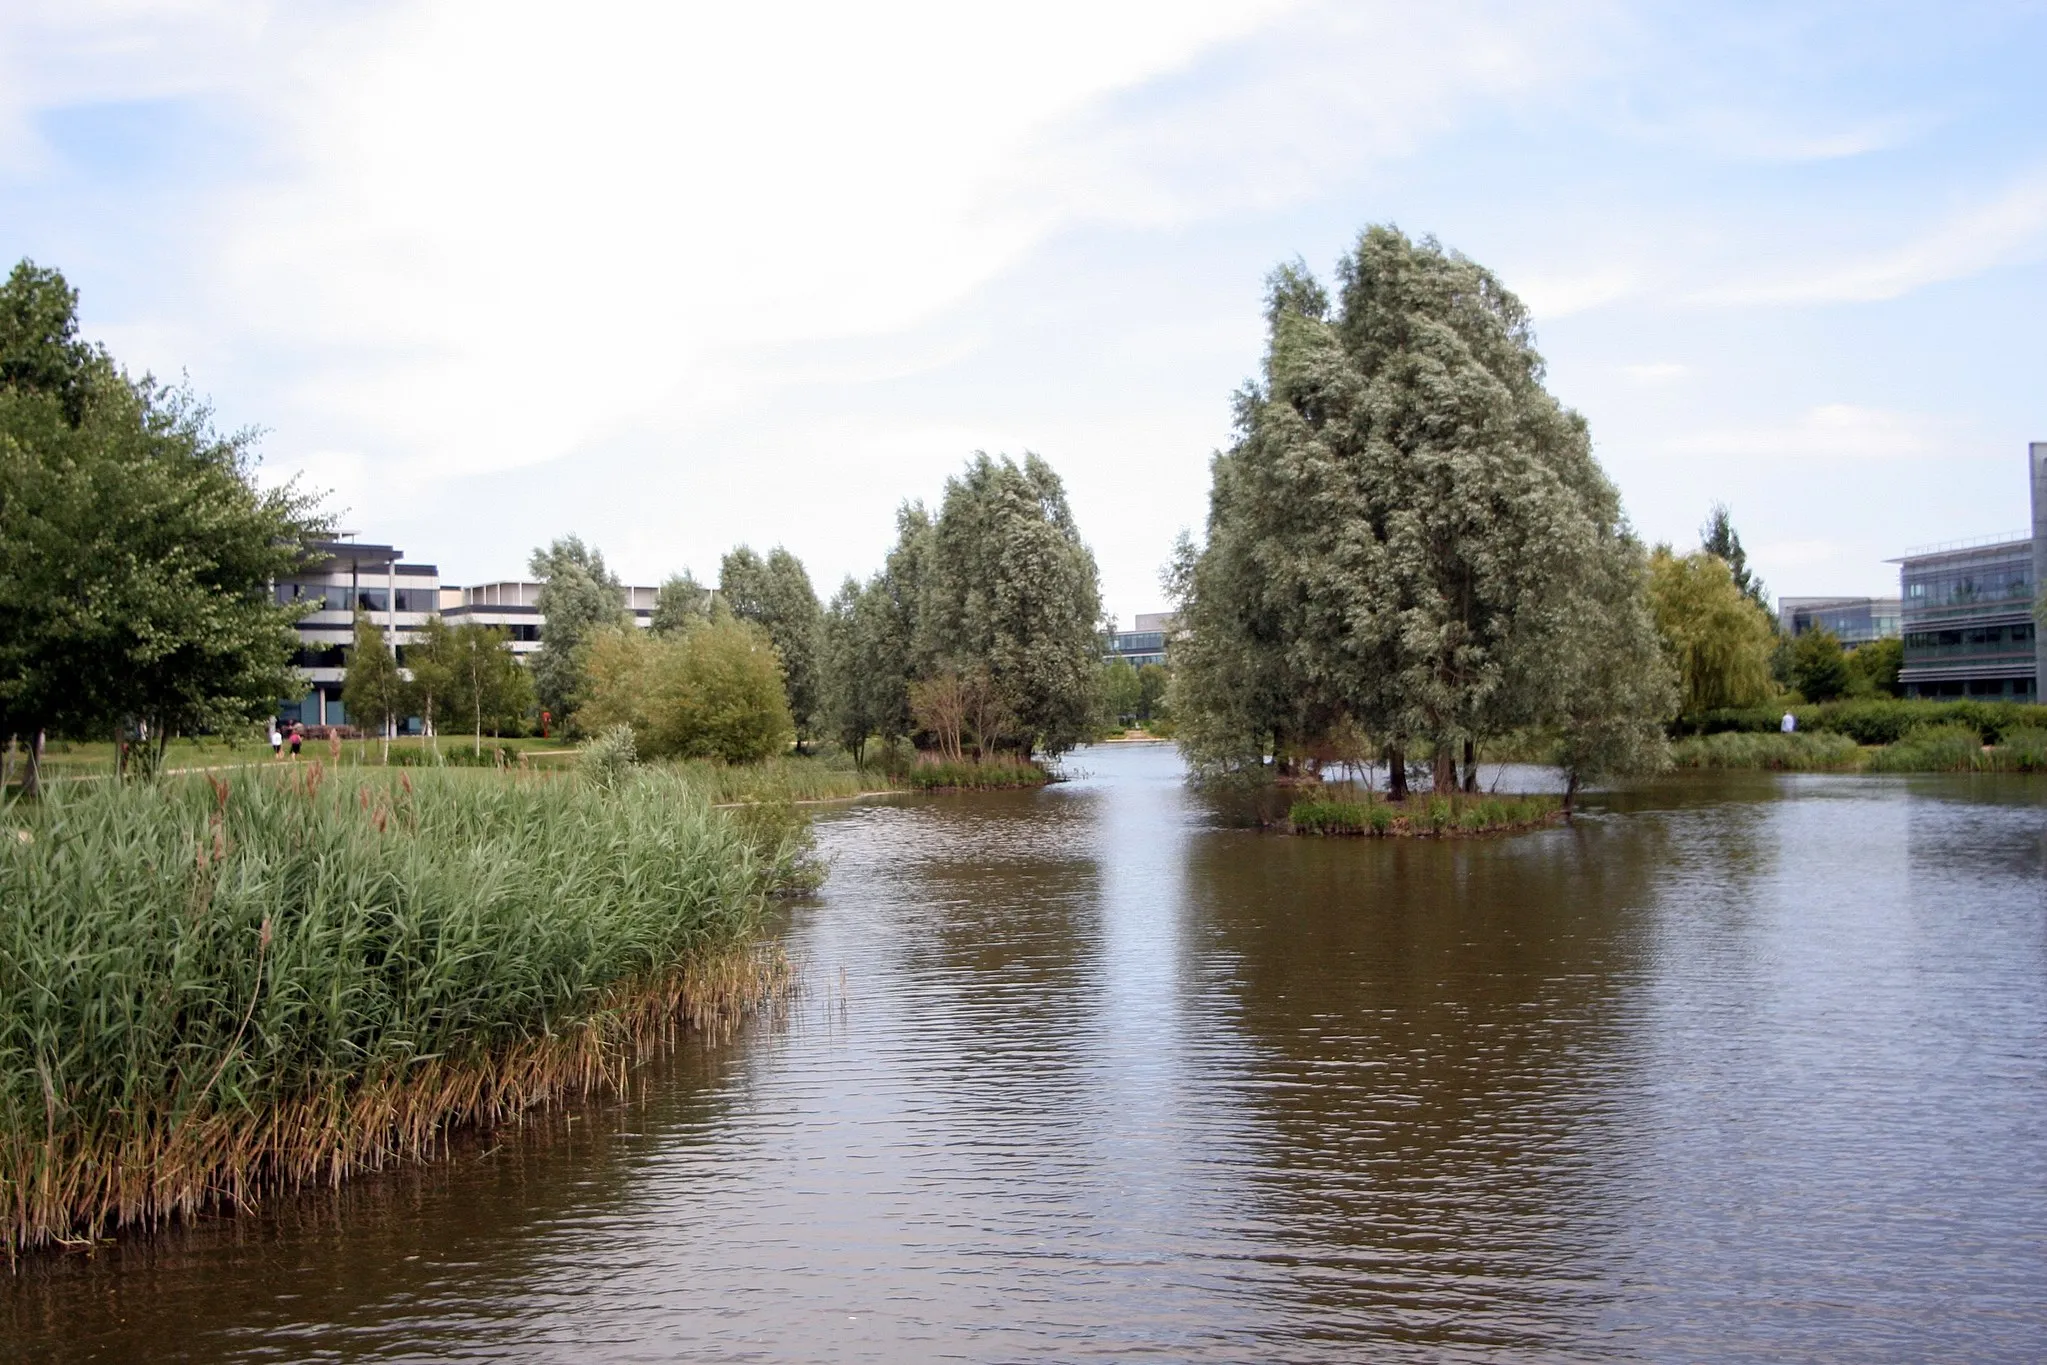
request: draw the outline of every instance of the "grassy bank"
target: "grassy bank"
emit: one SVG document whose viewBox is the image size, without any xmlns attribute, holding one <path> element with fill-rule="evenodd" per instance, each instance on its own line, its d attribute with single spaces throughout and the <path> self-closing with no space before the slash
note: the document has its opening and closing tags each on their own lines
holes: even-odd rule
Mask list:
<svg viewBox="0 0 2047 1365">
<path fill-rule="evenodd" d="M 1672 745 L 1672 761 L 1681 768 L 1859 772 L 2047 772 L 2047 728 L 2016 728 L 2005 731 L 1998 743 L 1985 745 L 1979 730 L 1972 724 L 1952 723 L 1923 726 L 1909 731 L 1894 743 L 1866 747 L 1836 732 L 1755 733 L 1727 731 L 1681 739 Z"/>
<path fill-rule="evenodd" d="M 800 861 L 787 828 L 746 827 L 711 810 L 698 789 L 676 774 L 642 773 L 612 792 L 572 778 L 449 772 L 330 771 L 309 762 L 288 773 L 258 770 L 144 786 L 97 783 L 53 787 L 46 801 L 0 815 L 0 1183 L 7 1249 L 146 1224 L 430 1152 L 450 1124 L 498 1121 L 559 1095 L 617 1083 L 631 1053 L 670 1038 L 682 1023 L 740 1007 L 774 985 L 775 966 L 752 951 L 766 897 Z"/>
<path fill-rule="evenodd" d="M 1289 832 L 1302 835 L 1335 836 L 1440 837 L 1501 833 L 1547 825 L 1562 818 L 1560 798 L 1544 795 L 1512 797 L 1461 795 L 1416 797 L 1398 804 L 1367 795 L 1362 799 L 1313 798 L 1294 803 L 1286 820 Z"/>
</svg>

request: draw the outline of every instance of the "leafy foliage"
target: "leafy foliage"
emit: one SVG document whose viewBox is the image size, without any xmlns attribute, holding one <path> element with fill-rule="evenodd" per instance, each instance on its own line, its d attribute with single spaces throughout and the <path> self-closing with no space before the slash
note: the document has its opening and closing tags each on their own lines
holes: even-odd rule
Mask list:
<svg viewBox="0 0 2047 1365">
<path fill-rule="evenodd" d="M 366 734 L 374 730 L 380 739 L 387 741 L 393 724 L 405 716 L 411 704 L 411 689 L 400 670 L 383 631 L 363 611 L 355 613 L 354 640 L 347 653 L 347 665 L 342 695 L 343 705 L 356 726 Z M 383 751 L 388 757 L 388 741 Z"/>
<path fill-rule="evenodd" d="M 579 652 L 585 640 L 602 627 L 631 625 L 624 608 L 623 584 L 607 568 L 601 554 L 573 535 L 555 541 L 546 549 L 532 552 L 529 571 L 543 583 L 536 604 L 544 619 L 540 648 L 530 660 L 539 704 L 562 722 L 570 721 L 584 701 L 584 664 Z"/>
<path fill-rule="evenodd" d="M 1583 747 L 1584 761 L 1611 769 L 1654 760 L 1653 725 L 1665 694 L 1641 629 L 1639 551 L 1622 522 L 1617 494 L 1592 458 L 1585 424 L 1545 392 L 1525 309 L 1487 270 L 1437 245 L 1374 226 L 1341 263 L 1336 301 L 1297 263 L 1270 277 L 1263 380 L 1237 395 L 1237 440 L 1215 459 L 1205 547 L 1182 541 L 1170 578 L 1186 637 L 1176 644 L 1172 707 L 1183 746 L 1204 769 L 1259 768 L 1269 752 L 1281 769 L 1316 760 L 1341 726 L 1360 728 L 1387 749 L 1397 792 L 1403 792 L 1408 752 L 1430 755 L 1439 789 L 1454 788 L 1457 749 L 1517 727 L 1603 712 L 1616 722 L 1603 741 Z M 1622 665 L 1639 671 L 1641 683 L 1588 698 L 1583 689 Z M 1617 609 L 1624 619 L 1617 631 L 1601 619 Z M 1578 663 L 1598 654 L 1606 672 Z"/>
<path fill-rule="evenodd" d="M 1777 640 L 1768 615 L 1742 592 L 1725 560 L 1702 551 L 1680 556 L 1660 545 L 1650 558 L 1649 594 L 1657 628 L 1680 681 L 1681 708 L 1686 715 L 1759 703 L 1773 692 L 1769 661 Z"/>
<path fill-rule="evenodd" d="M 593 735 L 623 724 L 634 732 L 638 754 L 645 758 L 712 757 L 735 763 L 755 761 L 780 752 L 794 736 L 776 654 L 765 633 L 751 623 L 730 619 L 708 623 L 681 636 L 659 636 L 624 626 L 599 631 L 585 645 L 588 699 L 577 716 L 578 728 Z"/>
<path fill-rule="evenodd" d="M 764 560 L 748 547 L 742 545 L 723 557 L 720 574 L 720 596 L 734 616 L 757 625 L 765 632 L 781 662 L 786 702 L 800 742 L 822 731 L 825 709 L 821 684 L 822 611 L 805 568 L 793 554 L 778 545 Z"/>
<path fill-rule="evenodd" d="M 104 352 L 76 340 L 73 295 L 59 274 L 23 263 L 0 291 L 0 643 L 0 733 L 104 735 L 126 720 L 143 722 L 159 748 L 174 733 L 215 729 L 260 716 L 300 684 L 292 667 L 296 612 L 274 602 L 269 585 L 299 567 L 305 542 L 327 530 L 313 500 L 291 484 L 267 491 L 255 487 L 252 433 L 218 434 L 209 410 L 189 392 L 126 376 Z"/>
<path fill-rule="evenodd" d="M 1716 503 L 1712 508 L 1707 521 L 1701 529 L 1701 547 L 1704 552 L 1720 559 L 1728 566 L 1730 576 L 1737 589 L 1767 616 L 1774 618 L 1770 608 L 1765 584 L 1749 570 L 1745 548 L 1732 524 L 1731 510 L 1723 503 Z"/>
<path fill-rule="evenodd" d="M 1837 699 L 1850 691 L 1856 679 L 1837 637 L 1824 627 L 1815 627 L 1798 636 L 1792 645 L 1791 679 L 1798 691 L 1809 701 L 1824 702 Z"/>
</svg>

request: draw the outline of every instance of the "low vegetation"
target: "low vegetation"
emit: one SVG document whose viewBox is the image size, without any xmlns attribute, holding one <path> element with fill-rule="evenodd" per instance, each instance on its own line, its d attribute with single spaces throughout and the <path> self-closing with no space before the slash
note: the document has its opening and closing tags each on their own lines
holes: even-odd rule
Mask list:
<svg viewBox="0 0 2047 1365">
<path fill-rule="evenodd" d="M 0 817 L 0 1197 L 7 1251 L 169 1219 L 432 1152 L 451 1124 L 499 1122 L 559 1095 L 617 1084 L 630 1055 L 762 998 L 777 985 L 778 966 L 755 947 L 768 895 L 811 874 L 803 843 L 787 821 L 729 820 L 685 774 L 635 768 L 609 787 L 575 776 L 327 768 L 316 763 L 157 783 L 62 783 Z"/>
<path fill-rule="evenodd" d="M 1559 821 L 1564 814 L 1561 798 L 1544 795 L 1503 797 L 1462 795 L 1418 796 L 1396 803 L 1380 799 L 1367 792 L 1354 799 L 1318 797 L 1296 802 L 1289 811 L 1287 827 L 1294 834 L 1327 836 L 1442 837 L 1501 833 L 1538 827 Z"/>
<path fill-rule="evenodd" d="M 1049 772 L 1042 765 L 1007 756 L 992 756 L 982 759 L 923 759 L 901 771 L 900 781 L 912 790 L 989 790 L 1037 787 L 1052 781 Z"/>
<path fill-rule="evenodd" d="M 2001 742 L 1987 744 L 1976 725 L 1953 721 L 1911 728 L 1891 744 L 1861 746 L 1845 734 L 1828 731 L 1762 734 L 1730 730 L 1685 738 L 1672 745 L 1673 760 L 1679 767 L 1703 769 L 1758 769 L 1791 771 L 1944 772 L 2047 772 L 2047 727 L 2015 727 L 2002 732 Z"/>
<path fill-rule="evenodd" d="M 1680 768 L 1804 771 L 1858 771 L 1863 765 L 1863 751 L 1847 736 L 1822 732 L 1800 733 L 1763 733 L 1725 732 L 1680 740 L 1672 746 L 1672 762 Z"/>
</svg>

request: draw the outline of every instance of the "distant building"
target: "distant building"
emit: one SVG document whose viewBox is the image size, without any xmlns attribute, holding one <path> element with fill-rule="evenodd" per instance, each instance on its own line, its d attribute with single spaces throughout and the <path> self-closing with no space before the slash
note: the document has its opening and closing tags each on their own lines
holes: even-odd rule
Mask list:
<svg viewBox="0 0 2047 1365">
<path fill-rule="evenodd" d="M 1904 660 L 1900 678 L 1908 697 L 2037 700 L 2042 644 L 2034 615 L 2037 588 L 2047 574 L 2047 443 L 2033 443 L 2029 448 L 2033 525 L 2026 531 L 1926 547 L 1900 557 Z"/>
<path fill-rule="evenodd" d="M 1175 627 L 1175 617 L 1170 613 L 1151 613 L 1136 615 L 1133 630 L 1110 635 L 1110 648 L 1103 658 L 1108 662 L 1121 658 L 1135 667 L 1151 664 L 1164 665 L 1166 661 L 1167 642 Z"/>
<path fill-rule="evenodd" d="M 523 660 L 538 649 L 545 619 L 537 605 L 542 584 L 534 581 L 504 581 L 461 588 L 442 588 L 440 596 L 440 613 L 448 625 L 477 624 L 505 629 L 514 655 Z M 638 627 L 650 627 L 659 589 L 645 586 L 629 586 L 624 589 L 625 605 Z"/>
<path fill-rule="evenodd" d="M 402 551 L 388 545 L 360 543 L 345 537 L 310 543 L 304 569 L 274 585 L 279 603 L 315 601 L 321 605 L 298 623 L 300 645 L 295 661 L 308 683 L 303 695 L 280 702 L 277 718 L 310 726 L 351 724 L 341 699 L 346 674 L 344 649 L 352 643 L 355 611 L 361 609 L 386 632 L 402 669 L 407 648 L 435 614 L 451 625 L 480 624 L 506 629 L 513 655 L 523 661 L 538 649 L 544 620 L 537 606 L 541 583 L 510 581 L 467 587 L 441 586 L 436 565 L 402 563 Z M 659 590 L 652 586 L 625 587 L 623 604 L 641 628 L 649 627 Z M 416 732 L 421 726 L 415 717 L 404 728 Z"/>
<path fill-rule="evenodd" d="M 402 665 L 405 649 L 428 618 L 439 612 L 438 569 L 432 564 L 402 563 L 402 551 L 388 545 L 358 543 L 345 537 L 309 543 L 303 567 L 290 578 L 274 583 L 275 597 L 282 604 L 314 601 L 318 607 L 298 622 L 299 646 L 295 661 L 307 684 L 302 695 L 279 703 L 279 720 L 310 725 L 348 724 L 340 698 L 345 675 L 343 650 L 353 641 L 354 615 L 359 609 L 386 633 Z"/>
<path fill-rule="evenodd" d="M 1879 639 L 1901 636 L 1901 599 L 1862 597 L 1785 597 L 1780 599 L 1779 619 L 1787 633 L 1795 638 L 1815 628 L 1824 628 L 1836 636 L 1844 646 L 1853 647 Z"/>
</svg>

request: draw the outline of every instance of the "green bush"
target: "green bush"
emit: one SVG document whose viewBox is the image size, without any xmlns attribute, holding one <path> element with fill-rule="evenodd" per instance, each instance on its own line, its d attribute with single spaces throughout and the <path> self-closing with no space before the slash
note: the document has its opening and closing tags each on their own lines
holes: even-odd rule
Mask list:
<svg viewBox="0 0 2047 1365">
<path fill-rule="evenodd" d="M 1869 767 L 1873 772 L 1964 772 L 1981 770 L 1989 766 L 1980 733 L 1971 725 L 1955 722 L 1921 727 L 1912 731 L 1897 743 L 1876 751 L 1870 756 Z"/>
<path fill-rule="evenodd" d="M 1796 716 L 1800 732 L 1826 732 L 1844 734 L 1860 745 L 1893 745 L 1919 727 L 1948 724 L 1965 724 L 1975 728 L 1984 743 L 1996 743 L 2007 730 L 2047 728 L 2047 706 L 2001 701 L 1863 698 L 1818 704 L 1777 705 L 1716 711 L 1685 718 L 1673 726 L 1674 735 L 1712 735 L 1722 733 L 1777 733 L 1786 708 Z"/>
<path fill-rule="evenodd" d="M 1990 756 L 1993 765 L 1998 771 L 2017 772 L 2047 772 L 2047 728 L 2021 728 L 2008 731 L 1999 745 Z"/>
</svg>

